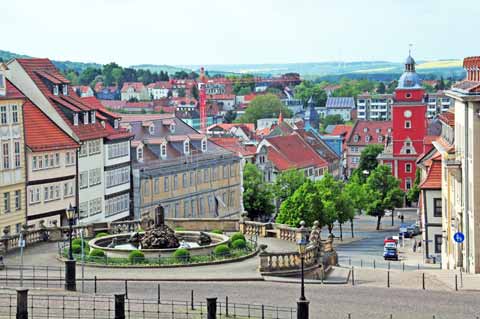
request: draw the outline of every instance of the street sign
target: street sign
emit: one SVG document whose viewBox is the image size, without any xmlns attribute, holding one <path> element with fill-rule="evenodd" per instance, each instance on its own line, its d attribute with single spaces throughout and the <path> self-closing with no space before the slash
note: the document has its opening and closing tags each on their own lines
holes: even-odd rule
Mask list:
<svg viewBox="0 0 480 319">
<path fill-rule="evenodd" d="M 407 231 L 407 225 L 403 224 L 401 224 L 399 231 L 401 233 L 406 233 Z"/>
<path fill-rule="evenodd" d="M 456 232 L 453 237 L 454 241 L 458 243 L 462 243 L 465 239 L 465 237 L 463 233 L 461 232 Z"/>
<path fill-rule="evenodd" d="M 20 239 L 18 243 L 18 247 L 20 248 L 24 248 L 25 246 L 25 241 L 24 239 Z"/>
</svg>

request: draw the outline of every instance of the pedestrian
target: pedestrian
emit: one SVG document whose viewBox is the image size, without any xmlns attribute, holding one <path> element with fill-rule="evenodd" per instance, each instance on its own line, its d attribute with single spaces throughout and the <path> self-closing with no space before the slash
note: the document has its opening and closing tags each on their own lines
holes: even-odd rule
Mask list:
<svg viewBox="0 0 480 319">
<path fill-rule="evenodd" d="M 404 222 L 404 217 L 403 213 L 400 217 L 402 225 Z"/>
<path fill-rule="evenodd" d="M 413 248 L 413 252 L 416 252 L 417 246 L 417 242 L 415 238 L 413 245 L 412 250 Z"/>
</svg>

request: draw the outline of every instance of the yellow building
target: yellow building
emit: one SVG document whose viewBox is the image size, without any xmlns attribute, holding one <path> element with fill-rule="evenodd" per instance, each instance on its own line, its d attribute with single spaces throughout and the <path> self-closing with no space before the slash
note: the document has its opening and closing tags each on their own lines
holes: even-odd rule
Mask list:
<svg viewBox="0 0 480 319">
<path fill-rule="evenodd" d="M 172 114 L 163 114 L 159 115 L 122 115 L 122 125 L 136 135 L 132 143 L 132 161 L 134 218 L 138 219 L 145 216 L 155 217 L 160 207 L 164 209 L 165 217 L 174 218 L 224 218 L 239 217 L 243 210 L 242 191 L 241 159 L 236 154 L 232 153 L 209 141 L 205 135 L 199 133 Z"/>
<path fill-rule="evenodd" d="M 24 147 L 23 110 L 24 97 L 19 90 L 10 83 L 6 78 L 8 70 L 3 63 L 0 67 L 0 170 L 0 229 L 4 232 L 11 234 L 19 233 L 26 219 L 25 212 L 25 178 Z"/>
</svg>

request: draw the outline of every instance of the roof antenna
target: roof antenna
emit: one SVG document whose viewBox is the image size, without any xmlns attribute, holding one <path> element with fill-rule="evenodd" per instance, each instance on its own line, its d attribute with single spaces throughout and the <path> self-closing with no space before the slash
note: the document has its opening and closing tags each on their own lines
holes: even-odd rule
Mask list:
<svg viewBox="0 0 480 319">
<path fill-rule="evenodd" d="M 409 46 L 409 56 L 411 56 L 411 49 L 413 45 L 413 44 L 410 43 Z"/>
</svg>

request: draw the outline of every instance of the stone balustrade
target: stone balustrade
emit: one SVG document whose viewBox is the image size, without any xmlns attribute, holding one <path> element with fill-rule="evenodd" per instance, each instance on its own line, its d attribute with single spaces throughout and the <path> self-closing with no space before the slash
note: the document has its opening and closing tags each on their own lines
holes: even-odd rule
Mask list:
<svg viewBox="0 0 480 319">
<path fill-rule="evenodd" d="M 262 252 L 259 254 L 260 260 L 259 272 L 264 273 L 273 273 L 293 271 L 299 271 L 301 262 L 299 252 L 291 252 L 271 253 L 266 251 L 267 246 L 261 246 Z M 322 264 L 321 263 L 321 246 L 315 245 L 309 245 L 306 250 L 304 258 L 304 266 L 307 268 Z"/>
<path fill-rule="evenodd" d="M 266 237 L 267 235 L 267 229 L 269 229 L 269 227 L 270 223 L 265 223 L 250 221 L 242 221 L 240 224 L 240 232 L 244 234 L 245 235 L 262 237 Z"/>
</svg>

